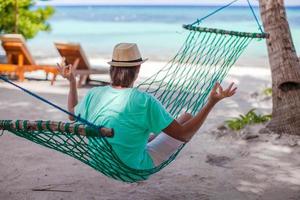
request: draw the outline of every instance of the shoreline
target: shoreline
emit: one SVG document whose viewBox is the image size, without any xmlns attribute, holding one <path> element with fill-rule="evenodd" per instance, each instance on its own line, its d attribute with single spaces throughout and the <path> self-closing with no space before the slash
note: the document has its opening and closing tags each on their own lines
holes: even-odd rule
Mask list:
<svg viewBox="0 0 300 200">
<path fill-rule="evenodd" d="M 235 65 L 240 67 L 249 66 L 260 68 L 269 68 L 269 63 L 268 58 L 264 56 L 260 57 L 246 57 L 248 56 L 244 54 L 236 61 Z M 88 53 L 87 58 L 90 63 L 92 67 L 103 66 L 107 65 L 107 62 L 111 60 L 110 55 L 100 56 L 96 55 L 98 54 L 90 55 Z M 61 58 L 58 54 L 57 56 L 42 56 L 34 57 L 39 64 L 50 64 L 54 65 L 58 62 L 59 62 Z M 172 59 L 172 56 L 163 58 L 157 58 L 154 56 L 144 56 L 150 59 L 147 62 L 159 64 L 159 66 L 164 66 L 168 61 Z"/>
<path fill-rule="evenodd" d="M 271 85 L 271 73 L 269 67 L 262 67 L 247 65 L 242 66 L 234 64 L 229 71 L 227 76 L 224 80 L 225 82 L 231 78 L 234 80 L 238 79 L 235 77 L 247 76 L 255 78 L 269 82 L 268 85 Z M 140 77 L 137 81 L 137 84 L 150 77 L 161 69 L 166 66 L 167 62 L 161 61 L 147 61 L 142 65 L 139 76 Z M 45 75 L 44 71 L 34 71 L 25 73 L 25 77 L 33 80 L 25 80 L 25 82 L 18 83 L 22 85 L 24 84 L 27 85 L 27 84 L 32 85 L 28 82 L 34 82 L 34 78 L 35 79 L 39 79 L 41 81 L 45 80 Z M 96 68 L 100 67 L 109 69 L 109 65 L 107 63 L 108 59 L 98 58 L 96 59 L 90 59 L 91 66 Z M 49 58 L 40 60 L 39 64 L 43 64 L 50 63 L 54 66 L 60 61 L 59 58 Z M 102 80 L 109 83 L 109 75 L 107 74 L 99 75 L 90 75 L 96 80 Z M 55 84 L 58 82 L 64 82 L 64 79 L 59 75 Z M 59 89 L 54 84 L 53 88 Z M 51 75 L 49 75 L 49 80 L 51 80 Z M 255 74 L 253 74 L 253 70 L 255 70 Z M 33 89 L 35 87 L 29 87 Z"/>
</svg>

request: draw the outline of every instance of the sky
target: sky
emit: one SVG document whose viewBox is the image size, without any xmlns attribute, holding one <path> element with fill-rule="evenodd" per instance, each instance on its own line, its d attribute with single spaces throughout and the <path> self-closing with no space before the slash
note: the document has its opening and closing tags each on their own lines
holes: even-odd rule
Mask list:
<svg viewBox="0 0 300 200">
<path fill-rule="evenodd" d="M 52 0 L 48 1 L 37 1 L 39 6 L 40 5 L 224 5 L 232 1 L 233 0 Z M 290 6 L 300 6 L 300 0 L 285 0 L 285 5 Z M 244 0 L 241 0 L 237 2 L 233 5 L 246 5 L 248 1 Z M 250 1 L 252 5 L 257 5 L 258 0 L 252 0 Z"/>
</svg>

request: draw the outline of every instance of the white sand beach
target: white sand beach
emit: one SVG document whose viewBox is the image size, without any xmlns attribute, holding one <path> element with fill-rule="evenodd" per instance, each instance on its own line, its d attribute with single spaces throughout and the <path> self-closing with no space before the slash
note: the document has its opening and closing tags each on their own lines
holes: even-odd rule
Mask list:
<svg viewBox="0 0 300 200">
<path fill-rule="evenodd" d="M 262 94 L 263 90 L 271 85 L 269 68 L 242 67 L 234 66 L 224 82 L 225 85 L 232 81 L 238 85 L 238 92 L 234 97 L 219 103 L 209 116 L 205 124 L 173 163 L 144 182 L 136 184 L 122 183 L 108 178 L 83 163 L 61 153 L 46 148 L 14 135 L 6 131 L 0 138 L 0 200 L 37 200 L 106 199 L 162 199 L 245 200 L 300 200 L 300 138 L 258 133 L 260 126 L 249 127 L 239 134 L 223 131 L 217 131 L 217 127 L 221 125 L 225 120 L 245 113 L 255 107 L 259 113 L 267 114 L 271 112 L 271 99 L 266 97 Z M 0 81 L 0 119 L 27 119 L 34 120 L 38 119 L 62 121 L 67 121 L 66 115 L 11 86 L 4 82 Z M 68 87 L 67 81 L 60 78 L 52 87 L 49 81 L 28 80 L 18 84 L 66 108 Z M 161 66 L 161 63 L 147 62 L 141 72 L 142 79 L 148 76 L 156 69 L 152 66 Z M 79 88 L 80 99 L 82 98 L 89 88 Z M 244 139 L 243 134 L 251 134 L 256 136 L 251 139 Z M 41 73 L 25 75 L 35 77 L 41 77 Z"/>
</svg>

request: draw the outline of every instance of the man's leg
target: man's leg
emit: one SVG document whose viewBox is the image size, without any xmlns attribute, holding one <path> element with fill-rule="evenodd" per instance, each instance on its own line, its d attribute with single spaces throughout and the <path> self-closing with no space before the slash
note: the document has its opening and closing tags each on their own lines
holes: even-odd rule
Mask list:
<svg viewBox="0 0 300 200">
<path fill-rule="evenodd" d="M 151 139 L 148 143 L 147 145 L 147 149 L 151 156 L 155 165 L 157 166 L 161 163 L 166 160 L 180 148 L 180 147 L 185 143 L 169 136 L 163 132 L 156 136 L 155 138 L 154 134 Z M 184 113 L 176 119 L 177 123 L 183 124 L 190 120 L 192 117 L 192 115 L 188 113 Z"/>
</svg>

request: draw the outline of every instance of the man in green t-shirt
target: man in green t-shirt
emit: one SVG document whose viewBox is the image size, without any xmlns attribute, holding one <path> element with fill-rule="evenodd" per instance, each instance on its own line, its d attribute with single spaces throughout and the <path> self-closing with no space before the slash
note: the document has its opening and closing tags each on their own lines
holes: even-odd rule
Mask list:
<svg viewBox="0 0 300 200">
<path fill-rule="evenodd" d="M 78 99 L 75 75 L 71 65 L 65 66 L 63 61 L 59 67 L 61 74 L 70 81 L 70 89 L 68 99 L 68 110 L 77 115 L 96 125 L 100 125 L 114 129 L 115 134 L 113 138 L 108 138 L 108 141 L 117 155 L 124 163 L 133 168 L 138 169 L 148 169 L 160 164 L 180 148 L 182 144 L 188 142 L 201 126 L 209 113 L 216 103 L 225 98 L 234 95 L 237 88 L 233 87 L 233 83 L 225 90 L 217 83 L 210 94 L 208 102 L 197 115 L 193 116 L 187 113 L 182 114 L 178 119 L 174 119 L 157 99 L 149 94 L 132 87 L 138 76 L 141 64 L 147 60 L 141 57 L 137 44 L 127 43 L 121 43 L 115 46 L 110 68 L 111 85 L 103 87 L 96 87 L 90 90 L 84 98 L 78 104 Z M 151 133 L 153 134 L 149 141 L 149 137 Z"/>
</svg>

